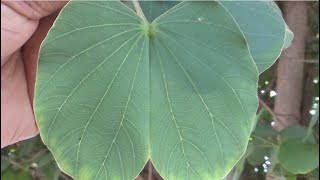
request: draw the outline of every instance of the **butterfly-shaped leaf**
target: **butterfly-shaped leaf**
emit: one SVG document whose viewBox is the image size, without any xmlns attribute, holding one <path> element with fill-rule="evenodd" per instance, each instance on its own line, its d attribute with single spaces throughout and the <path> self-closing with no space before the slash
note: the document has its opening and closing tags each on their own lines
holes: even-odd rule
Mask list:
<svg viewBox="0 0 320 180">
<path fill-rule="evenodd" d="M 145 22 L 130 8 L 118 1 L 71 1 L 64 7 L 41 46 L 34 103 L 36 117 L 42 139 L 51 151 L 62 170 L 76 179 L 135 179 L 149 158 L 164 179 L 221 179 L 228 173 L 241 157 L 245 151 L 254 122 L 257 105 L 257 91 L 258 71 L 243 31 L 224 3 L 211 1 L 193 2 L 180 2 L 150 22 Z M 283 21 L 278 21 L 279 26 L 284 26 Z"/>
</svg>

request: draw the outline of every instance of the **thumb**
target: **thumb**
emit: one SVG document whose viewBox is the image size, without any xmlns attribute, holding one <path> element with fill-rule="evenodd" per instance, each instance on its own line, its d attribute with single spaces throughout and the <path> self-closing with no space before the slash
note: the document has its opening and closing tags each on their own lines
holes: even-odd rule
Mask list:
<svg viewBox="0 0 320 180">
<path fill-rule="evenodd" d="M 68 2 L 66 1 L 4 1 L 2 2 L 18 13 L 29 19 L 34 20 L 38 20 L 43 17 L 47 16 L 60 9 Z"/>
<path fill-rule="evenodd" d="M 8 60 L 10 55 L 11 55 L 21 47 L 31 36 L 35 31 L 38 25 L 39 19 L 43 17 L 47 16 L 62 8 L 68 1 L 55 1 L 57 2 L 49 1 L 1 1 L 1 44 L 6 44 L 3 46 L 1 46 L 1 66 Z"/>
</svg>

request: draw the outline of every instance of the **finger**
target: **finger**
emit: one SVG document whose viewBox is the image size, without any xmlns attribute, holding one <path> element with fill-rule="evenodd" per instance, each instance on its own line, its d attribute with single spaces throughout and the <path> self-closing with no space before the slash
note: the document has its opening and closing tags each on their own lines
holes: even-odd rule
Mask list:
<svg viewBox="0 0 320 180">
<path fill-rule="evenodd" d="M 54 2 L 50 1 L 21 1 L 23 2 L 15 1 L 2 1 L 1 4 L 1 58 L 1 66 L 7 61 L 8 57 L 20 48 L 31 36 L 35 31 L 37 27 L 39 19 L 46 16 L 51 14 L 64 6 L 68 1 L 58 1 Z"/>
<path fill-rule="evenodd" d="M 25 77 L 24 67 L 20 52 L 15 52 L 11 57 L 1 68 L 1 149 L 3 147 L 34 136 L 38 134 L 38 130 L 34 119 L 33 112 L 27 91 L 27 83 Z"/>
<path fill-rule="evenodd" d="M 37 27 L 38 21 L 32 21 L 16 12 L 6 5 L 2 3 L 1 4 L 1 68 L 9 58 L 10 54 L 11 55 L 24 44 L 26 40 L 30 38 L 30 37 Z"/>
<path fill-rule="evenodd" d="M 38 57 L 39 49 L 42 42 L 46 36 L 47 33 L 52 26 L 54 21 L 56 18 L 58 14 L 58 12 L 55 13 L 43 18 L 40 21 L 37 29 L 30 39 L 25 44 L 22 49 L 22 55 L 25 67 L 26 76 L 28 87 L 28 93 L 32 104 L 33 101 L 34 91 L 35 80 L 36 76 L 36 72 Z"/>
<path fill-rule="evenodd" d="M 3 1 L 2 3 L 6 4 L 8 6 L 16 12 L 20 14 L 29 19 L 36 20 L 38 20 L 43 17 L 47 16 L 60 9 L 68 2 L 66 1 Z"/>
</svg>

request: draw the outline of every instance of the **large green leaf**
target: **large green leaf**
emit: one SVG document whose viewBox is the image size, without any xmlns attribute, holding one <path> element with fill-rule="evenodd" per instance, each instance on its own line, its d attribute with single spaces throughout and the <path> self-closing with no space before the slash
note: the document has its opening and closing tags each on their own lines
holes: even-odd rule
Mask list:
<svg viewBox="0 0 320 180">
<path fill-rule="evenodd" d="M 76 179 L 132 179 L 136 177 L 150 158 L 162 177 L 166 179 L 222 179 L 232 168 L 244 153 L 253 127 L 257 105 L 257 82 L 258 72 L 243 33 L 234 18 L 220 2 L 182 2 L 158 17 L 151 23 L 144 22 L 129 8 L 120 2 L 110 1 L 93 2 L 71 1 L 62 10 L 41 47 L 37 75 L 34 108 L 42 139 L 51 151 L 62 170 Z"/>
</svg>

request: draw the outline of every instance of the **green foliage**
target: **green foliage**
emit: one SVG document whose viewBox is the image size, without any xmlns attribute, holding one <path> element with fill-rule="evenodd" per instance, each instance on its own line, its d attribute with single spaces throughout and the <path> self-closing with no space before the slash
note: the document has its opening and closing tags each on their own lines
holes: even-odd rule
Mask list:
<svg viewBox="0 0 320 180">
<path fill-rule="evenodd" d="M 279 161 L 284 168 L 289 171 L 295 174 L 305 174 L 315 169 L 319 166 L 319 145 L 317 144 L 313 144 L 308 142 L 304 142 L 300 139 L 301 140 L 294 139 L 290 139 L 281 143 L 281 144 L 278 157 Z"/>
<path fill-rule="evenodd" d="M 264 125 L 257 125 L 254 131 L 251 135 L 252 139 L 249 143 L 248 148 L 249 148 L 253 149 L 251 154 L 247 157 L 248 163 L 254 166 L 262 164 L 265 162 L 264 156 L 270 157 L 272 149 L 274 148 L 276 141 L 276 136 L 277 134 L 275 130 L 269 125 L 268 126 Z"/>
<path fill-rule="evenodd" d="M 41 47 L 35 95 L 35 112 L 42 139 L 51 151 L 62 170 L 76 179 L 132 179 L 137 176 L 149 158 L 164 179 L 222 179 L 233 167 L 244 153 L 254 125 L 258 99 L 257 94 L 258 75 L 270 66 L 280 54 L 285 42 L 286 27 L 281 15 L 270 2 L 187 2 L 173 3 L 155 10 L 156 4 L 142 3 L 149 20 L 154 19 L 151 23 L 142 21 L 132 10 L 120 2 L 103 1 L 97 2 L 71 1 L 64 7 Z"/>
<path fill-rule="evenodd" d="M 1 178 L 3 179 L 12 180 L 16 179 L 17 180 L 32 180 L 32 177 L 30 175 L 23 171 L 19 171 L 11 169 L 6 170 L 2 175 L 1 173 Z"/>
<path fill-rule="evenodd" d="M 278 156 L 280 164 L 287 170 L 295 174 L 305 174 L 315 169 L 319 166 L 319 144 L 317 144 L 315 139 L 313 135 L 309 133 L 311 131 L 307 128 L 300 126 L 290 126 L 284 130 L 281 134 L 281 142 L 279 154 Z"/>
<path fill-rule="evenodd" d="M 10 164 L 7 160 L 1 159 L 1 173 L 7 169 L 10 165 Z"/>
<path fill-rule="evenodd" d="M 60 170 L 57 165 L 52 155 L 48 150 L 41 140 L 39 136 L 30 139 L 5 148 L 1 150 L 1 178 L 8 180 L 15 180 L 40 179 L 57 180 L 62 177 L 67 177 Z"/>
<path fill-rule="evenodd" d="M 281 132 L 281 142 L 284 142 L 291 139 L 295 139 L 303 141 L 304 137 L 306 137 L 308 134 L 308 128 L 303 126 L 297 125 L 292 125 L 288 127 Z M 313 136 L 309 136 L 306 140 L 311 143 L 315 143 L 315 140 Z"/>
<path fill-rule="evenodd" d="M 307 174 L 310 180 L 319 180 L 319 166 L 318 168 Z"/>
<path fill-rule="evenodd" d="M 256 168 L 260 170 L 257 172 L 251 171 L 253 177 L 260 175 L 262 170 L 266 170 L 269 175 L 276 179 L 295 179 L 298 177 L 307 177 L 310 179 L 318 179 L 315 172 L 318 168 L 318 149 L 319 145 L 318 141 L 319 133 L 319 126 L 318 122 L 319 118 L 318 113 L 319 109 L 318 106 L 317 93 L 312 104 L 312 116 L 308 123 L 309 123 L 308 127 L 298 125 L 290 126 L 285 129 L 278 135 L 269 124 L 273 121 L 271 115 L 262 106 L 257 116 L 258 119 L 256 128 L 252 134 L 247 148 L 250 149 L 250 154 L 243 157 L 246 161 L 246 165 L 253 169 Z M 270 89 L 270 84 L 265 82 L 270 82 L 272 71 L 267 71 L 261 75 L 259 84 L 262 90 Z M 300 143 L 299 151 L 297 150 L 291 151 L 291 149 L 286 147 L 287 146 L 285 142 L 289 140 L 301 142 Z M 272 103 L 274 99 L 261 95 L 268 103 Z M 242 165 L 237 164 L 236 169 L 239 170 Z M 248 172 L 248 168 L 244 170 L 246 174 Z M 298 152 L 304 150 L 304 154 Z M 248 175 L 246 175 L 244 179 L 248 179 Z M 280 146 L 281 148 L 281 154 L 279 155 Z M 261 166 L 266 166 L 267 168 L 261 168 Z M 300 160 L 295 160 L 299 156 Z M 266 155 L 267 160 L 263 159 Z M 276 137 L 280 135 L 280 139 Z M 292 172 L 288 171 L 291 168 Z M 289 168 L 286 169 L 287 165 Z M 282 156 L 280 161 L 280 156 Z"/>
</svg>

